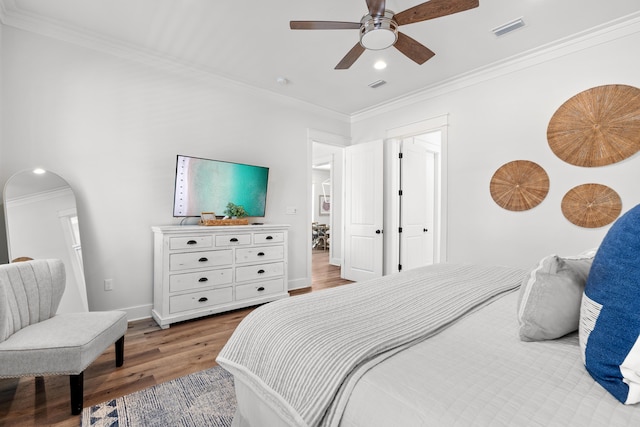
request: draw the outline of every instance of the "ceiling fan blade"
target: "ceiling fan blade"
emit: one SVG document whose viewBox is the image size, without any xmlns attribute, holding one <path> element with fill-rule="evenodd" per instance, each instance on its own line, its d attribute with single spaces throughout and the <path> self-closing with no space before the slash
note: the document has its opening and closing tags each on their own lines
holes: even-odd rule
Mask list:
<svg viewBox="0 0 640 427">
<path fill-rule="evenodd" d="M 343 69 L 348 69 L 361 55 L 366 49 L 358 42 L 347 54 L 335 67 L 336 70 Z"/>
<path fill-rule="evenodd" d="M 290 21 L 290 28 L 294 30 L 323 30 L 346 29 L 359 29 L 361 25 L 360 23 L 352 22 L 326 21 Z"/>
<path fill-rule="evenodd" d="M 372 16 L 383 15 L 385 11 L 386 4 L 386 0 L 366 0 L 367 5 L 369 10 L 369 14 Z"/>
<path fill-rule="evenodd" d="M 410 59 L 420 65 L 421 65 L 435 55 L 435 53 L 426 47 L 410 37 L 404 34 L 399 32 L 397 41 L 394 45 L 397 49 Z"/>
<path fill-rule="evenodd" d="M 398 25 L 405 25 L 445 16 L 478 7 L 479 5 L 479 0 L 432 0 L 413 7 L 395 15 L 394 19 Z"/>
</svg>

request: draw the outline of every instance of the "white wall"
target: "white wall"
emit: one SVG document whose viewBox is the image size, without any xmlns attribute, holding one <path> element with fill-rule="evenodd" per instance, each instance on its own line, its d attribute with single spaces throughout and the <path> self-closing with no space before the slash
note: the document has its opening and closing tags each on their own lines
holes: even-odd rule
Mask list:
<svg viewBox="0 0 640 427">
<path fill-rule="evenodd" d="M 346 136 L 349 132 L 348 118 L 266 92 L 261 92 L 176 66 L 171 69 L 155 65 L 147 65 L 9 27 L 2 26 L 2 86 L 4 109 L 0 148 L 0 187 L 16 171 L 37 166 L 56 172 L 70 183 L 76 194 L 80 219 L 90 310 L 129 308 L 133 317 L 148 315 L 152 298 L 152 225 L 177 224 L 177 220 L 171 217 L 176 154 L 182 154 L 262 165 L 271 168 L 265 223 L 290 223 L 289 266 L 290 284 L 308 283 L 306 257 L 309 231 L 308 166 L 309 151 L 307 137 L 309 128 Z M 103 291 L 103 279 L 114 279 L 114 291 Z M 298 207 L 298 215 L 286 215 L 286 206 Z"/>
<path fill-rule="evenodd" d="M 597 168 L 581 168 L 567 164 L 554 155 L 547 144 L 546 131 L 549 120 L 558 107 L 572 96 L 591 87 L 608 84 L 625 84 L 640 87 L 640 56 L 637 52 L 640 41 L 640 23 L 614 31 L 514 61 L 501 67 L 455 81 L 409 99 L 354 116 L 352 127 L 352 142 L 357 143 L 383 138 L 388 130 L 448 113 L 448 261 L 492 263 L 529 267 L 541 257 L 553 253 L 564 255 L 574 254 L 596 246 L 600 243 L 608 228 L 586 229 L 574 225 L 564 218 L 560 206 L 564 194 L 576 185 L 593 182 L 610 186 L 621 196 L 624 212 L 640 202 L 640 153 L 618 164 Z M 545 200 L 534 209 L 523 212 L 506 211 L 495 204 L 490 196 L 489 183 L 494 172 L 503 164 L 518 159 L 531 160 L 541 165 L 550 176 L 550 190 Z"/>
<path fill-rule="evenodd" d="M 561 197 L 573 186 L 592 181 L 609 185 L 621 195 L 624 212 L 639 203 L 640 154 L 616 165 L 597 168 L 581 168 L 569 165 L 556 158 L 546 144 L 546 125 L 557 107 L 576 93 L 598 85 L 618 83 L 640 87 L 639 25 L 538 54 L 453 82 L 423 93 L 353 117 L 351 125 L 344 117 L 289 100 L 180 68 L 175 69 L 146 65 L 8 27 L 2 26 L 0 60 L 2 119 L 0 133 L 0 187 L 14 172 L 39 165 L 62 175 L 76 192 L 81 225 L 90 309 L 130 308 L 136 313 L 148 311 L 152 298 L 152 251 L 151 224 L 176 224 L 171 214 L 175 157 L 178 153 L 265 165 L 271 167 L 266 223 L 291 223 L 289 276 L 294 285 L 306 283 L 310 209 L 308 128 L 348 137 L 355 143 L 384 138 L 387 131 L 448 113 L 448 260 L 455 262 L 481 262 L 528 266 L 547 253 L 571 254 L 598 245 L 608 228 L 584 229 L 567 222 L 560 210 Z M 525 212 L 509 212 L 495 205 L 489 193 L 489 180 L 498 167 L 515 159 L 533 160 L 545 168 L 551 179 L 550 193 L 540 206 Z M 103 292 L 103 279 L 114 278 L 114 291 Z M 298 215 L 285 215 L 286 206 L 298 207 Z"/>
</svg>

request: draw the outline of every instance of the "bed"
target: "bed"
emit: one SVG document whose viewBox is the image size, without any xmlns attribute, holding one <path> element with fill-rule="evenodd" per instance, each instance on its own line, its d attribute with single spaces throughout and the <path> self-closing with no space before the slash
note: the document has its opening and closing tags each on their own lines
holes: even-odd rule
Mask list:
<svg viewBox="0 0 640 427">
<path fill-rule="evenodd" d="M 390 276 L 277 301 L 258 308 L 243 320 L 217 358 L 218 363 L 234 375 L 238 405 L 233 426 L 342 426 L 347 427 L 416 426 L 640 426 L 640 406 L 632 402 L 621 403 L 584 365 L 585 346 L 581 345 L 581 299 L 596 252 L 573 257 L 547 256 L 530 270 L 499 266 L 439 264 Z M 545 293 L 562 288 L 562 295 Z"/>
</svg>

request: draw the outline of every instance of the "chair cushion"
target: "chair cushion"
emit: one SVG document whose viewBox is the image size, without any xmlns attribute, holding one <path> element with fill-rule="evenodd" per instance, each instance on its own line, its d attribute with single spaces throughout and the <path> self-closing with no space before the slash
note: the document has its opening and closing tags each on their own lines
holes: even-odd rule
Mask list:
<svg viewBox="0 0 640 427">
<path fill-rule="evenodd" d="M 0 344 L 0 377 L 7 377 L 79 374 L 111 345 L 126 333 L 127 327 L 126 313 L 121 311 L 67 313 L 57 315 L 47 320 L 26 327 L 16 332 Z"/>
</svg>

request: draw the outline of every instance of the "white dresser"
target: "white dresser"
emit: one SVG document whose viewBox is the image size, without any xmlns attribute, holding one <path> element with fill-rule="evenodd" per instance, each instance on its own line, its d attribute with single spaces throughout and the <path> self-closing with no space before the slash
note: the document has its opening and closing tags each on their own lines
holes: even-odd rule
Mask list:
<svg viewBox="0 0 640 427">
<path fill-rule="evenodd" d="M 267 302 L 288 296 L 287 263 L 288 256 L 287 241 L 288 225 L 246 225 L 242 226 L 165 226 L 151 227 L 154 234 L 154 288 L 152 316 L 162 328 L 168 328 L 171 323 Z"/>
</svg>

